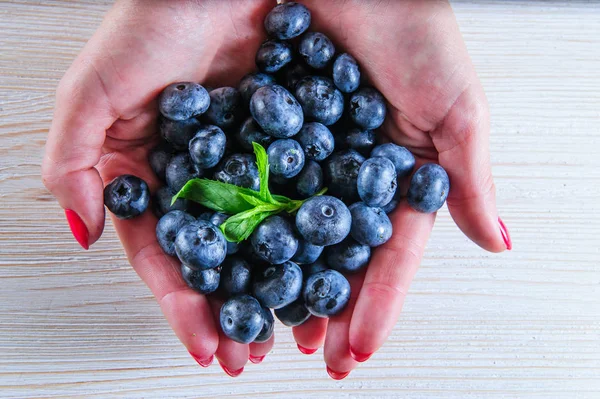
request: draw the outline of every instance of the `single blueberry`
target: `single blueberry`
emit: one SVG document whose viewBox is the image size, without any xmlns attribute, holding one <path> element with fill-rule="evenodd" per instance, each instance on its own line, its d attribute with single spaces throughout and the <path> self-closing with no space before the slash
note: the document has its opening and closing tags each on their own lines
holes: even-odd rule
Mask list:
<svg viewBox="0 0 600 399">
<path fill-rule="evenodd" d="M 287 89 L 293 92 L 298 82 L 303 78 L 312 74 L 314 74 L 314 70 L 311 69 L 302 62 L 297 62 L 292 64 L 288 64 L 284 70 L 282 79 Z"/>
<path fill-rule="evenodd" d="M 344 93 L 351 93 L 358 89 L 361 77 L 360 70 L 356 61 L 351 55 L 344 53 L 337 57 L 333 65 L 333 80 L 337 88 Z"/>
<path fill-rule="evenodd" d="M 197 220 L 182 227 L 179 231 L 175 240 L 175 247 L 176 253 L 181 262 L 195 270 L 205 270 L 219 266 L 225 258 L 227 249 L 226 240 L 220 230 L 210 222 Z"/>
<path fill-rule="evenodd" d="M 195 270 L 186 266 L 185 264 L 181 264 L 181 270 L 182 276 L 187 285 L 194 290 L 202 294 L 208 294 L 216 291 L 219 285 L 220 278 L 220 274 L 217 268 L 202 270 Z"/>
<path fill-rule="evenodd" d="M 340 273 L 334 270 L 327 270 L 312 275 L 308 279 L 303 289 L 303 295 L 306 306 L 310 313 L 318 317 L 328 317 L 333 316 L 341 312 L 346 306 L 349 300 L 351 291 L 350 285 L 347 279 Z"/>
<path fill-rule="evenodd" d="M 273 175 L 277 175 L 286 178 L 290 178 L 299 174 L 304 166 L 305 156 L 301 146 L 296 140 L 290 139 L 280 139 L 275 141 L 267 148 L 268 159 L 270 171 Z"/>
<path fill-rule="evenodd" d="M 399 203 L 400 202 L 396 199 L 392 199 L 389 203 L 382 207 L 383 211 L 387 214 L 388 214 L 394 211 L 397 207 Z"/>
<path fill-rule="evenodd" d="M 371 250 L 368 245 L 361 244 L 349 237 L 340 243 L 327 248 L 327 264 L 333 269 L 343 273 L 355 273 L 361 270 L 367 266 L 370 260 Z"/>
<path fill-rule="evenodd" d="M 312 67 L 318 69 L 324 68 L 332 59 L 335 53 L 335 47 L 329 38 L 324 34 L 317 32 L 308 32 L 301 39 L 299 47 L 299 52 L 307 64 Z"/>
<path fill-rule="evenodd" d="M 252 288 L 253 294 L 263 306 L 275 309 L 285 306 L 295 301 L 301 295 L 303 281 L 302 272 L 299 266 L 289 261 L 279 265 L 271 265 L 261 268 L 254 276 Z"/>
<path fill-rule="evenodd" d="M 249 151 L 253 151 L 253 147 L 252 143 L 255 142 L 261 145 L 266 148 L 273 142 L 274 138 L 271 136 L 264 133 L 260 127 L 251 116 L 244 121 L 239 130 L 236 137 L 238 143 L 244 150 Z"/>
<path fill-rule="evenodd" d="M 174 120 L 182 121 L 204 113 L 208 108 L 210 104 L 210 98 L 205 88 L 199 84 L 191 82 L 181 82 L 179 83 L 174 83 L 166 87 L 160 94 L 158 99 L 159 109 L 162 115 L 169 119 Z"/>
<path fill-rule="evenodd" d="M 163 181 L 165 180 L 165 175 L 166 167 L 173 154 L 173 150 L 171 146 L 167 143 L 162 143 L 157 146 L 151 150 L 148 156 L 148 160 L 151 167 L 153 171 L 160 180 Z"/>
<path fill-rule="evenodd" d="M 296 192 L 303 198 L 307 198 L 312 196 L 322 189 L 323 185 L 323 172 L 321 166 L 315 161 L 310 160 L 306 162 L 304 167 L 297 177 L 296 180 Z"/>
<path fill-rule="evenodd" d="M 298 238 L 298 248 L 295 254 L 291 259 L 294 262 L 298 264 L 312 264 L 319 258 L 323 251 L 325 247 L 318 245 L 314 245 L 302 238 Z"/>
<path fill-rule="evenodd" d="M 272 9 L 266 17 L 264 21 L 264 26 L 269 35 L 283 40 L 290 39 L 299 36 L 307 30 L 311 22 L 311 16 L 310 12 L 304 5 L 293 2 L 287 2 L 289 3 L 279 4 Z"/>
<path fill-rule="evenodd" d="M 349 105 L 350 115 L 353 121 L 359 126 L 364 129 L 368 129 L 372 130 L 381 126 L 385 120 L 386 112 L 386 107 L 385 100 L 379 91 L 369 87 L 362 88 L 352 94 Z"/>
<path fill-rule="evenodd" d="M 104 203 L 109 210 L 119 219 L 129 219 L 141 215 L 147 208 L 150 198 L 150 194 L 148 186 L 144 180 L 132 175 L 121 175 L 115 179 L 104 188 Z"/>
<path fill-rule="evenodd" d="M 180 121 L 176 121 L 161 117 L 159 120 L 159 131 L 163 139 L 172 145 L 174 149 L 181 151 L 188 150 L 189 142 L 203 125 L 195 118 L 192 118 Z"/>
<path fill-rule="evenodd" d="M 329 269 L 328 265 L 325 264 L 323 255 L 313 263 L 300 265 L 303 275 L 304 282 L 312 275 L 319 272 Z"/>
<path fill-rule="evenodd" d="M 215 212 L 215 213 L 211 215 L 209 221 L 215 225 L 215 226 L 220 227 L 230 216 L 219 212 Z M 239 243 L 227 241 L 227 255 L 231 255 L 237 253 L 239 249 Z"/>
<path fill-rule="evenodd" d="M 260 180 L 254 156 L 249 154 L 233 154 L 222 161 L 215 172 L 214 177 L 216 180 L 235 185 L 252 189 L 256 191 L 260 190 Z"/>
<path fill-rule="evenodd" d="M 367 130 L 356 128 L 351 128 L 346 135 L 344 135 L 342 139 L 344 147 L 356 150 L 359 153 L 364 156 L 368 156 L 375 144 L 375 133 L 371 130 Z"/>
<path fill-rule="evenodd" d="M 355 201 L 359 198 L 357 186 L 358 174 L 361 166 L 366 159 L 357 152 L 353 150 L 344 150 L 342 151 L 333 153 L 327 160 L 324 167 L 325 179 L 329 194 L 333 195 L 342 199 L 346 202 L 350 203 Z"/>
<path fill-rule="evenodd" d="M 202 170 L 196 167 L 192 161 L 189 153 L 180 153 L 173 156 L 167 165 L 165 174 L 166 178 L 166 182 L 173 192 L 175 193 L 179 192 L 188 181 L 192 179 L 201 177 L 202 173 Z"/>
<path fill-rule="evenodd" d="M 366 160 L 361 166 L 357 180 L 357 188 L 360 197 L 365 204 L 372 207 L 382 207 L 389 203 L 393 198 L 396 192 L 397 186 L 397 181 L 395 168 L 393 163 L 388 158 L 380 157 L 373 157 Z"/>
<path fill-rule="evenodd" d="M 197 167 L 202 169 L 209 168 L 216 166 L 223 156 L 225 151 L 226 139 L 226 135 L 218 126 L 208 125 L 201 128 L 190 142 L 189 147 L 190 157 Z"/>
<path fill-rule="evenodd" d="M 389 159 L 394 165 L 398 178 L 404 177 L 410 175 L 415 165 L 415 158 L 411 152 L 404 147 L 391 143 L 387 143 L 376 146 L 371 153 L 371 157 L 384 157 Z"/>
<path fill-rule="evenodd" d="M 253 117 L 265 133 L 277 138 L 286 138 L 294 136 L 301 129 L 304 119 L 302 108 L 296 99 L 284 87 L 277 85 L 270 85 L 259 88 L 252 96 L 250 102 L 250 111 Z"/>
<path fill-rule="evenodd" d="M 328 78 L 317 76 L 308 76 L 301 79 L 297 84 L 295 88 L 295 94 L 298 101 L 301 105 L 307 119 L 322 123 L 328 126 L 333 124 L 341 118 L 344 110 L 344 99 L 343 95 L 334 85 L 332 81 Z"/>
<path fill-rule="evenodd" d="M 450 185 L 448 174 L 441 165 L 429 163 L 422 166 L 418 169 L 412 177 L 408 191 L 407 197 L 409 205 L 414 209 L 420 212 L 427 213 L 434 213 L 442 207 L 448 196 Z"/>
<path fill-rule="evenodd" d="M 173 196 L 176 194 L 167 186 L 163 186 L 157 190 L 153 197 L 154 207 L 155 212 L 158 217 L 161 217 L 169 212 L 174 210 L 187 211 L 191 203 L 187 200 L 182 198 L 177 199 L 174 204 L 171 204 Z"/>
<path fill-rule="evenodd" d="M 228 256 L 222 264 L 220 284 L 220 289 L 225 296 L 226 297 L 249 293 L 251 289 L 252 277 L 252 268 L 245 260 L 237 256 Z"/>
<path fill-rule="evenodd" d="M 267 40 L 261 44 L 256 54 L 255 61 L 258 68 L 263 72 L 272 73 L 279 71 L 284 66 L 292 61 L 292 47 L 289 43 L 277 40 Z"/>
<path fill-rule="evenodd" d="M 392 234 L 392 225 L 390 220 L 386 213 L 381 208 L 368 206 L 362 202 L 358 202 L 349 207 L 352 217 L 351 236 L 360 243 L 372 247 L 380 246 L 389 240 Z"/>
<path fill-rule="evenodd" d="M 199 214 L 196 219 L 200 221 L 208 221 L 210 222 L 212 217 L 214 213 L 211 211 L 206 211 Z"/>
<path fill-rule="evenodd" d="M 206 112 L 205 116 L 210 123 L 218 126 L 224 129 L 230 129 L 236 126 L 244 115 L 243 105 L 241 96 L 238 90 L 232 87 L 222 87 L 212 90 L 210 93 L 210 106 Z"/>
<path fill-rule="evenodd" d="M 239 92 L 247 105 L 255 91 L 261 87 L 277 83 L 274 77 L 268 74 L 262 73 L 251 73 L 244 76 L 241 80 L 239 84 Z"/>
<path fill-rule="evenodd" d="M 292 327 L 298 326 L 302 324 L 308 320 L 311 315 L 304 303 L 304 300 L 301 295 L 297 300 L 285 306 L 274 311 L 275 315 L 285 326 Z"/>
<path fill-rule="evenodd" d="M 179 210 L 173 210 L 161 217 L 156 226 L 156 235 L 159 244 L 165 253 L 171 256 L 176 256 L 175 247 L 175 241 L 177 234 L 182 227 L 189 223 L 195 221 L 195 218 L 187 213 Z"/>
<path fill-rule="evenodd" d="M 272 264 L 281 264 L 292 258 L 296 252 L 298 247 L 298 240 L 291 224 L 288 220 L 278 215 L 274 215 L 267 218 L 254 230 L 250 238 L 252 247 L 257 255 L 264 260 Z"/>
<path fill-rule="evenodd" d="M 265 307 L 262 307 L 262 310 L 264 321 L 263 327 L 258 335 L 255 339 L 254 342 L 258 343 L 262 343 L 266 342 L 270 339 L 273 334 L 274 330 L 274 320 L 273 315 L 269 309 Z"/>
<path fill-rule="evenodd" d="M 328 157 L 334 150 L 334 137 L 328 128 L 324 125 L 318 122 L 311 122 L 305 124 L 295 138 L 300 144 L 306 155 L 306 158 L 317 161 L 321 161 Z"/>
<path fill-rule="evenodd" d="M 344 203 L 335 197 L 327 196 L 317 196 L 309 199 L 301 206 L 296 215 L 296 227 L 305 240 L 314 245 L 326 246 L 336 244 L 340 242 L 349 234 L 352 221 L 350 212 Z"/>
<path fill-rule="evenodd" d="M 249 295 L 241 295 L 228 299 L 222 306 L 220 312 L 220 323 L 223 333 L 229 338 L 239 343 L 246 344 L 253 342 L 260 333 L 264 325 L 264 315 L 263 310 L 260 304 L 256 299 Z"/>
</svg>

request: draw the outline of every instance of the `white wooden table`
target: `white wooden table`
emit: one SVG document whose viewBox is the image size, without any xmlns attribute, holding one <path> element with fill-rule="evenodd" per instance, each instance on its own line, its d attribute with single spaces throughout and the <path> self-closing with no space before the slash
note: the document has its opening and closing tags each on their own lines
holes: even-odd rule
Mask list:
<svg viewBox="0 0 600 399">
<path fill-rule="evenodd" d="M 109 1 L 21 1 L 0 1 L 0 397 L 235 397 L 243 398 L 368 397 L 453 398 L 507 397 L 548 398 L 600 397 L 600 7 L 599 3 L 537 2 L 454 3 L 463 34 L 489 97 L 492 117 L 492 156 L 501 213 L 513 236 L 514 251 L 500 255 L 487 254 L 463 237 L 444 210 L 440 213 L 421 268 L 412 287 L 402 317 L 388 342 L 375 356 L 340 383 L 327 378 L 320 351 L 311 357 L 299 354 L 288 330 L 278 325 L 276 346 L 260 366 L 249 364 L 240 378 L 230 379 L 215 365 L 206 370 L 198 367 L 172 333 L 149 292 L 129 266 L 110 224 L 103 237 L 89 252 L 81 251 L 71 236 L 60 208 L 40 183 L 40 160 L 52 112 L 55 85 L 110 6 Z"/>
</svg>

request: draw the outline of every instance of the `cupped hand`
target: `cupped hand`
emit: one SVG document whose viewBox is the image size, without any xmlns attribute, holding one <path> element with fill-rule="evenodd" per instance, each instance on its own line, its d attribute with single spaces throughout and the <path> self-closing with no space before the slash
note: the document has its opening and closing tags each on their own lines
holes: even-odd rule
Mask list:
<svg viewBox="0 0 600 399">
<path fill-rule="evenodd" d="M 381 130 L 390 140 L 411 150 L 417 158 L 417 166 L 427 162 L 440 163 L 449 174 L 451 187 L 447 202 L 450 213 L 459 228 L 478 245 L 491 252 L 500 252 L 511 248 L 510 238 L 498 215 L 489 157 L 489 114 L 485 95 L 469 58 L 450 5 L 445 1 L 413 1 L 305 0 L 305 4 L 312 12 L 312 29 L 327 34 L 337 46 L 337 52 L 347 51 L 356 58 L 363 74 L 388 100 L 388 116 Z M 400 313 L 409 285 L 418 267 L 435 218 L 435 214 L 421 214 L 411 209 L 404 200 L 391 215 L 394 233 L 388 242 L 374 251 L 367 272 L 350 278 L 353 294 L 348 307 L 340 314 L 327 320 L 318 319 L 294 328 L 294 334 L 301 347 L 316 348 L 323 344 L 328 371 L 333 378 L 343 378 L 361 361 L 365 360 L 381 346 L 392 330 Z"/>
</svg>

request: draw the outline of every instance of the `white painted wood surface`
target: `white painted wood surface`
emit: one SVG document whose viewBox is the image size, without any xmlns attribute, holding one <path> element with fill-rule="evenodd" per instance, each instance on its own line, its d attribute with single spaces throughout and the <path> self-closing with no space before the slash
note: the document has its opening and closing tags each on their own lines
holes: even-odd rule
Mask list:
<svg viewBox="0 0 600 399">
<path fill-rule="evenodd" d="M 298 398 L 312 397 L 511 398 L 600 397 L 600 7 L 599 3 L 537 2 L 453 3 L 461 28 L 488 95 L 492 117 L 492 154 L 501 214 L 512 232 L 514 251 L 497 256 L 483 252 L 461 235 L 445 211 L 441 212 L 399 323 L 384 348 L 342 382 L 330 381 L 324 370 L 321 351 L 311 357 L 299 354 L 289 331 L 278 325 L 276 347 L 260 366 L 250 365 L 237 380 L 225 376 L 216 364 L 205 371 L 195 364 L 170 330 L 150 294 L 127 263 L 111 225 L 102 238 L 88 253 L 80 250 L 70 234 L 60 208 L 43 187 L 39 178 L 41 154 L 50 122 L 56 83 L 111 5 L 106 1 L 0 1 L 0 397 L 157 397 L 275 397 Z"/>
</svg>

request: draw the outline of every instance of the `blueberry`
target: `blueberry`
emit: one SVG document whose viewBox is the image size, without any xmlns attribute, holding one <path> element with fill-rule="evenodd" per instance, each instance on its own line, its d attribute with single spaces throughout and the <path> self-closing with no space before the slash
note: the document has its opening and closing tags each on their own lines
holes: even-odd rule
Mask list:
<svg viewBox="0 0 600 399">
<path fill-rule="evenodd" d="M 263 72 L 272 73 L 279 71 L 284 66 L 292 61 L 292 47 L 289 43 L 277 40 L 267 40 L 261 44 L 256 54 L 255 61 L 258 68 Z"/>
<path fill-rule="evenodd" d="M 165 173 L 167 164 L 171 158 L 173 150 L 166 142 L 157 146 L 151 150 L 148 156 L 148 160 L 151 167 L 153 171 L 160 180 L 165 181 Z"/>
<path fill-rule="evenodd" d="M 335 47 L 329 38 L 324 34 L 317 32 L 308 32 L 301 39 L 299 47 L 299 52 L 307 64 L 312 67 L 318 69 L 324 68 L 328 64 L 335 54 Z"/>
<path fill-rule="evenodd" d="M 119 219 L 129 219 L 141 215 L 147 208 L 150 197 L 149 188 L 145 181 L 133 175 L 121 175 L 115 179 L 104 188 L 104 203 L 109 210 Z"/>
<path fill-rule="evenodd" d="M 257 255 L 264 260 L 272 264 L 281 264 L 292 258 L 296 252 L 298 247 L 298 240 L 289 221 L 281 216 L 274 215 L 267 218 L 255 229 L 250 238 L 252 247 Z"/>
<path fill-rule="evenodd" d="M 360 82 L 361 74 L 357 62 L 351 55 L 345 53 L 338 56 L 333 65 L 333 80 L 337 88 L 344 93 L 351 93 L 358 89 Z"/>
<path fill-rule="evenodd" d="M 397 181 L 395 168 L 393 163 L 388 158 L 380 157 L 373 157 L 366 160 L 362 165 L 359 171 L 357 182 L 357 188 L 360 197 L 366 205 L 373 207 L 382 207 L 389 203 L 393 198 L 396 192 L 397 186 Z"/>
<path fill-rule="evenodd" d="M 208 125 L 202 127 L 196 134 L 193 139 L 189 142 L 189 151 L 191 159 L 197 167 L 202 169 L 215 167 L 222 157 L 225 151 L 226 139 L 226 135 L 218 126 Z"/>
<path fill-rule="evenodd" d="M 304 300 L 301 295 L 297 300 L 285 306 L 274 311 L 275 315 L 285 326 L 292 327 L 298 326 L 302 324 L 308 320 L 311 315 L 304 303 Z"/>
<path fill-rule="evenodd" d="M 220 284 L 220 289 L 226 297 L 249 293 L 251 289 L 252 277 L 252 268 L 245 260 L 237 256 L 228 256 L 222 264 Z"/>
<path fill-rule="evenodd" d="M 203 270 L 195 270 L 186 266 L 185 264 L 181 264 L 181 270 L 182 276 L 187 285 L 194 290 L 202 294 L 208 294 L 214 292 L 218 288 L 220 279 L 220 274 L 216 268 Z"/>
<path fill-rule="evenodd" d="M 364 156 L 368 156 L 374 146 L 375 142 L 375 133 L 371 130 L 367 130 L 356 128 L 351 128 L 348 132 L 343 138 L 343 143 L 345 147 L 355 150 Z"/>
<path fill-rule="evenodd" d="M 159 109 L 162 115 L 169 119 L 179 121 L 189 119 L 204 113 L 208 108 L 210 104 L 210 98 L 205 88 L 198 84 L 191 82 L 181 82 L 179 83 L 174 83 L 166 87 L 161 93 L 158 99 Z"/>
<path fill-rule="evenodd" d="M 285 306 L 295 301 L 301 294 L 303 281 L 301 268 L 296 264 L 289 261 L 279 265 L 271 265 L 261 268 L 254 276 L 252 288 L 253 294 L 263 306 L 275 309 Z"/>
<path fill-rule="evenodd" d="M 217 168 L 214 177 L 216 180 L 235 185 L 252 189 L 258 191 L 260 187 L 259 175 L 254 156 L 249 154 L 233 154 L 225 159 Z"/>
<path fill-rule="evenodd" d="M 350 235 L 357 241 L 362 244 L 372 247 L 376 247 L 383 244 L 388 241 L 392 234 L 392 225 L 390 220 L 386 213 L 381 208 L 368 206 L 362 202 L 353 204 L 349 209 L 352 215 L 352 225 Z"/>
<path fill-rule="evenodd" d="M 370 259 L 371 251 L 370 247 L 359 243 L 352 238 L 349 237 L 340 243 L 327 248 L 327 264 L 333 269 L 343 273 L 355 273 L 361 270 L 368 265 Z"/>
<path fill-rule="evenodd" d="M 399 178 L 410 175 L 415 165 L 415 159 L 412 153 L 404 147 L 391 143 L 387 143 L 376 146 L 371 153 L 371 157 L 385 157 L 392 161 L 395 167 L 396 173 Z"/>
<path fill-rule="evenodd" d="M 222 87 L 212 90 L 210 93 L 210 106 L 206 112 L 205 116 L 210 123 L 218 126 L 224 129 L 230 129 L 237 125 L 243 116 L 243 107 L 241 95 L 238 90 L 232 87 Z"/>
<path fill-rule="evenodd" d="M 302 62 L 298 62 L 292 65 L 288 64 L 283 73 L 283 80 L 285 85 L 289 90 L 294 91 L 297 84 L 301 79 L 312 74 L 312 70 L 308 67 Z"/>
<path fill-rule="evenodd" d="M 159 131 L 163 139 L 172 145 L 174 149 L 182 151 L 188 149 L 189 141 L 193 138 L 196 133 L 202 126 L 198 120 L 194 118 L 178 121 L 170 120 L 163 117 L 159 119 Z"/>
<path fill-rule="evenodd" d="M 308 9 L 303 5 L 293 2 L 280 4 L 273 8 L 266 17 L 264 21 L 264 25 L 266 30 L 270 36 L 275 37 L 282 40 L 289 39 L 299 36 L 307 30 L 311 22 L 311 15 Z"/>
<path fill-rule="evenodd" d="M 277 138 L 286 138 L 296 135 L 301 128 L 304 120 L 302 108 L 296 99 L 284 87 L 277 85 L 259 87 L 252 96 L 250 102 L 250 112 L 265 133 Z"/>
<path fill-rule="evenodd" d="M 175 247 L 174 245 L 177 234 L 182 227 L 189 223 L 195 221 L 195 218 L 187 213 L 179 210 L 173 210 L 161 217 L 156 226 L 156 235 L 159 244 L 165 253 L 171 256 L 176 256 Z"/>
<path fill-rule="evenodd" d="M 350 107 L 350 115 L 354 123 L 364 129 L 368 129 L 372 130 L 381 126 L 385 120 L 386 112 L 386 107 L 385 100 L 381 94 L 375 89 L 367 87 L 368 88 L 362 88 L 351 95 L 349 109 Z"/>
<path fill-rule="evenodd" d="M 273 142 L 274 138 L 271 136 L 264 133 L 258 124 L 254 120 L 252 117 L 249 117 L 241 126 L 237 134 L 237 139 L 238 143 L 244 150 L 249 151 L 253 151 L 253 147 L 252 143 L 255 142 L 261 145 L 266 148 Z"/>
<path fill-rule="evenodd" d="M 260 332 L 256 338 L 255 338 L 254 342 L 258 343 L 262 343 L 266 342 L 270 339 L 273 334 L 274 330 L 274 320 L 273 315 L 269 309 L 265 307 L 262 307 L 262 310 L 264 322 L 263 326 Z"/>
<path fill-rule="evenodd" d="M 244 76 L 241 80 L 239 84 L 239 91 L 244 101 L 248 104 L 252 96 L 257 89 L 264 86 L 275 84 L 276 82 L 274 77 L 268 74 L 262 73 L 251 73 Z"/>
<path fill-rule="evenodd" d="M 339 197 L 347 202 L 351 202 L 355 201 L 359 198 L 358 193 L 357 184 L 358 174 L 361 166 L 366 159 L 357 152 L 353 150 L 346 150 L 334 153 L 326 162 L 324 170 L 329 194 Z"/>
<path fill-rule="evenodd" d="M 322 256 L 313 263 L 300 265 L 302 270 L 303 276 L 304 281 L 305 281 L 312 275 L 325 270 L 328 270 L 329 268 L 325 263 L 323 259 L 324 257 Z"/>
<path fill-rule="evenodd" d="M 388 214 L 394 211 L 397 207 L 399 203 L 399 201 L 395 199 L 392 199 L 389 203 L 382 207 L 383 211 L 387 214 Z"/>
<path fill-rule="evenodd" d="M 192 161 L 189 153 L 180 153 L 173 156 L 167 165 L 166 172 L 165 171 L 167 185 L 171 188 L 172 191 L 176 193 L 180 191 L 183 186 L 190 180 L 201 176 L 201 170 L 196 167 Z"/>
<path fill-rule="evenodd" d="M 269 146 L 267 150 L 270 172 L 274 175 L 278 175 L 286 178 L 290 178 L 297 175 L 301 171 L 304 166 L 305 159 L 304 152 L 298 142 L 292 139 L 280 139 L 275 141 Z"/>
<path fill-rule="evenodd" d="M 201 213 L 200 213 L 196 219 L 200 221 L 208 221 L 210 222 L 212 217 L 214 213 L 211 211 L 206 211 Z M 214 222 L 213 224 L 215 224 Z"/>
<path fill-rule="evenodd" d="M 422 166 L 418 169 L 412 177 L 408 191 L 407 197 L 409 205 L 414 209 L 420 212 L 427 213 L 431 213 L 435 212 L 441 208 L 446 200 L 449 192 L 450 186 L 449 178 L 445 170 L 440 165 L 428 163 Z"/>
<path fill-rule="evenodd" d="M 328 157 L 333 152 L 334 146 L 334 137 L 328 128 L 324 125 L 318 122 L 311 122 L 305 124 L 295 138 L 300 144 L 306 155 L 306 158 L 317 161 L 321 161 Z"/>
<path fill-rule="evenodd" d="M 168 186 L 164 186 L 157 190 L 153 198 L 154 203 L 156 212 L 159 217 L 164 215 L 169 212 L 175 210 L 183 211 L 187 211 L 189 206 L 189 201 L 182 198 L 178 198 L 172 206 L 171 203 L 172 199 L 175 194 Z"/>
<path fill-rule="evenodd" d="M 228 299 L 222 306 L 220 312 L 220 323 L 223 333 L 229 338 L 239 343 L 246 344 L 253 342 L 260 333 L 264 325 L 264 315 L 263 310 L 259 302 L 251 296 L 247 295 L 241 295 Z"/>
<path fill-rule="evenodd" d="M 290 259 L 298 264 L 311 264 L 315 262 L 323 252 L 324 248 L 323 246 L 315 245 L 307 241 L 302 238 L 298 238 L 298 248 L 295 255 Z"/>
<path fill-rule="evenodd" d="M 222 263 L 226 256 L 226 241 L 220 230 L 210 222 L 197 220 L 182 227 L 179 231 L 175 240 L 175 248 L 178 258 L 189 267 L 195 270 L 204 270 L 216 267 Z"/>
<path fill-rule="evenodd" d="M 309 199 L 301 206 L 296 215 L 296 226 L 303 238 L 313 245 L 327 246 L 336 244 L 340 242 L 349 234 L 352 221 L 350 212 L 344 203 L 335 197 L 327 196 L 318 196 Z"/>
<path fill-rule="evenodd" d="M 306 306 L 310 313 L 318 317 L 328 317 L 333 316 L 341 312 L 346 306 L 349 300 L 351 291 L 349 282 L 343 275 L 334 270 L 328 270 L 311 275 L 308 279 L 303 290 L 303 295 Z"/>
<path fill-rule="evenodd" d="M 317 193 L 323 186 L 323 172 L 321 166 L 316 162 L 311 160 L 306 162 L 304 167 L 297 177 L 296 180 L 296 192 L 303 198 L 307 198 Z"/>
<path fill-rule="evenodd" d="M 303 78 L 296 84 L 295 91 L 296 98 L 301 105 L 307 119 L 313 120 L 329 126 L 338 121 L 342 116 L 344 108 L 344 99 L 343 95 L 334 85 L 332 81 L 328 78 L 317 76 L 308 76 Z"/>
<path fill-rule="evenodd" d="M 209 220 L 212 223 L 216 226 L 219 227 L 225 222 L 229 217 L 230 216 L 222 213 L 216 212 L 212 214 Z M 231 242 L 227 241 L 227 255 L 231 255 L 236 253 L 239 249 L 239 243 L 235 242 Z"/>
</svg>

